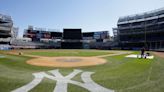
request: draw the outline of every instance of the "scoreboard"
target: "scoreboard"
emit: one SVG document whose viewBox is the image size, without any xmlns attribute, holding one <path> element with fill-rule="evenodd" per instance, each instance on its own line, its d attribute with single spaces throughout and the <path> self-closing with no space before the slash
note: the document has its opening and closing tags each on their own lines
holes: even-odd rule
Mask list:
<svg viewBox="0 0 164 92">
<path fill-rule="evenodd" d="M 77 40 L 81 40 L 82 38 L 82 34 L 81 29 L 64 29 L 63 38 L 64 39 Z"/>
<path fill-rule="evenodd" d="M 63 36 L 63 42 L 61 44 L 61 48 L 64 49 L 82 49 L 82 41 L 81 43 L 82 38 L 82 34 L 81 29 L 64 29 Z"/>
</svg>

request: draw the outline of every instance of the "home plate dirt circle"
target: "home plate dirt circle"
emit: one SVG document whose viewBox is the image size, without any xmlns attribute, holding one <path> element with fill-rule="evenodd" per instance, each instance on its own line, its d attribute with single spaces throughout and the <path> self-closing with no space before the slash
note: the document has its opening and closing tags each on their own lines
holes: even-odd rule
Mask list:
<svg viewBox="0 0 164 92">
<path fill-rule="evenodd" d="M 55 67 L 78 67 L 87 66 L 91 66 L 98 65 L 106 63 L 106 60 L 102 58 L 96 57 L 37 57 L 39 58 L 34 58 L 27 61 L 27 63 L 32 65 L 39 66 Z"/>
</svg>

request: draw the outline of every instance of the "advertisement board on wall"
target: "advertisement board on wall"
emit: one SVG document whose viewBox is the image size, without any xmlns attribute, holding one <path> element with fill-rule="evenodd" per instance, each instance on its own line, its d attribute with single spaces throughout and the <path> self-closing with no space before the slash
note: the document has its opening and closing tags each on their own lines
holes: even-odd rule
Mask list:
<svg viewBox="0 0 164 92">
<path fill-rule="evenodd" d="M 109 36 L 108 31 L 104 31 L 100 32 L 94 32 L 94 39 L 107 39 Z"/>
</svg>

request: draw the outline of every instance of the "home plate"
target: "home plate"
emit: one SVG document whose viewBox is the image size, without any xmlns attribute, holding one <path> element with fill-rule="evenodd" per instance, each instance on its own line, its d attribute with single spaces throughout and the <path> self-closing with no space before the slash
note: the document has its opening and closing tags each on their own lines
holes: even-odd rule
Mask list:
<svg viewBox="0 0 164 92">
<path fill-rule="evenodd" d="M 125 56 L 125 57 L 130 58 L 141 58 L 141 55 L 132 54 L 130 55 Z M 154 56 L 146 56 L 146 59 L 154 59 Z M 145 57 L 145 56 L 144 55 L 144 57 Z"/>
</svg>

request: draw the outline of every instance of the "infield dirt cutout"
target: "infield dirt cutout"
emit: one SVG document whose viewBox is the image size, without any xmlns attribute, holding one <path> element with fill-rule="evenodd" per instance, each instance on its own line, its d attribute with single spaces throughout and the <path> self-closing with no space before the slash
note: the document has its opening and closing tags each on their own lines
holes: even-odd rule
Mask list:
<svg viewBox="0 0 164 92">
<path fill-rule="evenodd" d="M 112 54 L 101 55 L 97 56 L 86 57 L 76 56 L 66 56 L 54 57 L 40 56 L 34 55 L 24 54 L 24 53 L 20 55 L 25 56 L 32 57 L 32 59 L 26 61 L 27 64 L 38 66 L 54 67 L 79 67 L 88 66 L 92 66 L 104 64 L 108 61 L 105 59 L 104 58 L 104 57 L 113 56 L 125 54 L 129 54 L 132 52 L 126 52 L 116 51 L 112 51 L 111 50 Z M 10 54 L 19 55 L 19 52 L 15 51 L 11 51 L 11 52 L 8 53 Z"/>
<path fill-rule="evenodd" d="M 106 63 L 106 60 L 102 58 L 94 57 L 39 57 L 41 58 L 36 58 L 28 60 L 27 63 L 33 65 L 40 66 L 55 67 L 76 67 L 85 66 L 89 66 L 98 65 Z"/>
</svg>

